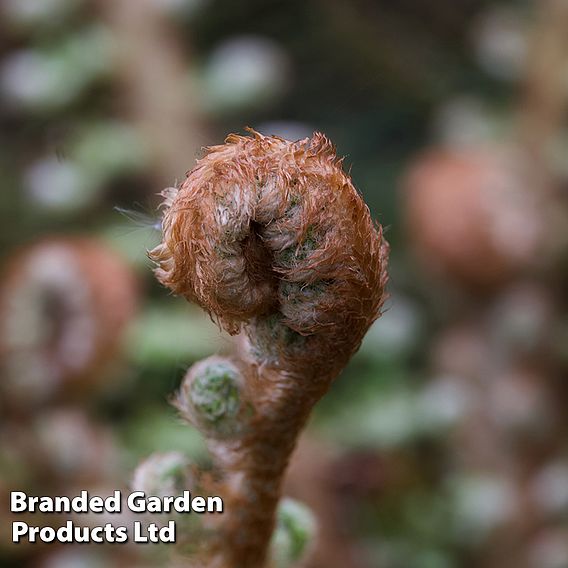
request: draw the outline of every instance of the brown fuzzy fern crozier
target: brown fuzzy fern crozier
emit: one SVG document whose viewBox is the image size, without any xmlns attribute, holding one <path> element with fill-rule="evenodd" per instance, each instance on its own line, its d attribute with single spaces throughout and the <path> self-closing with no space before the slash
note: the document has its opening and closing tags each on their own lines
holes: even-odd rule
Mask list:
<svg viewBox="0 0 568 568">
<path fill-rule="evenodd" d="M 225 568 L 256 568 L 265 566 L 283 474 L 298 436 L 311 409 L 358 348 L 367 329 L 378 316 L 385 297 L 388 246 L 378 225 L 373 223 L 367 207 L 344 171 L 329 140 L 322 133 L 294 143 L 254 133 L 250 138 L 230 134 L 224 145 L 211 147 L 179 188 L 164 191 L 163 242 L 149 254 L 157 263 L 156 277 L 174 292 L 201 306 L 230 334 L 242 333 L 242 349 L 231 358 L 213 357 L 194 366 L 185 378 L 177 403 L 184 415 L 204 433 L 222 480 L 216 490 L 224 496 L 225 513 L 216 517 L 213 537 L 199 562 L 203 566 Z"/>
</svg>

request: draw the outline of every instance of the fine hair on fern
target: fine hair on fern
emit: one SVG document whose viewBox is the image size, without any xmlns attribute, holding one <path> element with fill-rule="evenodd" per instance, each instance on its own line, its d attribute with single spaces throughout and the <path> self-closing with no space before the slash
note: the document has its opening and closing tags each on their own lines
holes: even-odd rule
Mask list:
<svg viewBox="0 0 568 568">
<path fill-rule="evenodd" d="M 285 540 L 279 532 L 299 510 L 283 502 L 276 518 L 283 476 L 297 440 L 315 403 L 323 396 L 359 346 L 369 326 L 379 315 L 386 295 L 388 244 L 336 155 L 333 145 L 323 134 L 315 133 L 311 138 L 293 142 L 252 132 L 250 136 L 230 135 L 224 144 L 210 148 L 178 188 L 163 191 L 162 241 L 149 255 L 157 264 L 156 277 L 173 292 L 202 307 L 228 334 L 240 336 L 236 352 L 229 357 L 213 356 L 192 366 L 184 379 L 175 403 L 183 416 L 203 433 L 213 460 L 214 474 L 205 489 L 224 498 L 224 514 L 207 516 L 203 542 L 182 565 L 216 568 L 252 568 L 291 565 L 299 556 L 278 554 L 273 543 Z"/>
</svg>

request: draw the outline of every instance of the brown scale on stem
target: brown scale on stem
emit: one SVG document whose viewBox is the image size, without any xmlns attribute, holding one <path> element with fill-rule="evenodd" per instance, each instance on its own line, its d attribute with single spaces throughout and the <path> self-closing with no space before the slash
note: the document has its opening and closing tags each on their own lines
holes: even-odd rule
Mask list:
<svg viewBox="0 0 568 568">
<path fill-rule="evenodd" d="M 264 566 L 284 471 L 310 411 L 358 348 L 367 329 L 378 316 L 385 297 L 388 246 L 364 202 L 345 173 L 330 141 L 320 133 L 295 143 L 254 133 L 249 138 L 230 134 L 225 144 L 210 148 L 179 188 L 164 191 L 163 242 L 149 254 L 158 263 L 156 274 L 161 283 L 207 311 L 229 334 L 241 334 L 241 350 L 230 359 L 217 357 L 198 363 L 188 373 L 177 402 L 184 415 L 204 433 L 221 476 L 219 490 L 225 498 L 225 511 L 215 528 L 216 537 L 208 544 L 199 564 L 219 568 L 252 568 Z M 202 393 L 208 378 L 215 377 L 215 389 L 234 399 L 235 404 L 226 401 L 219 407 Z M 233 394 L 223 385 L 235 376 Z"/>
</svg>

